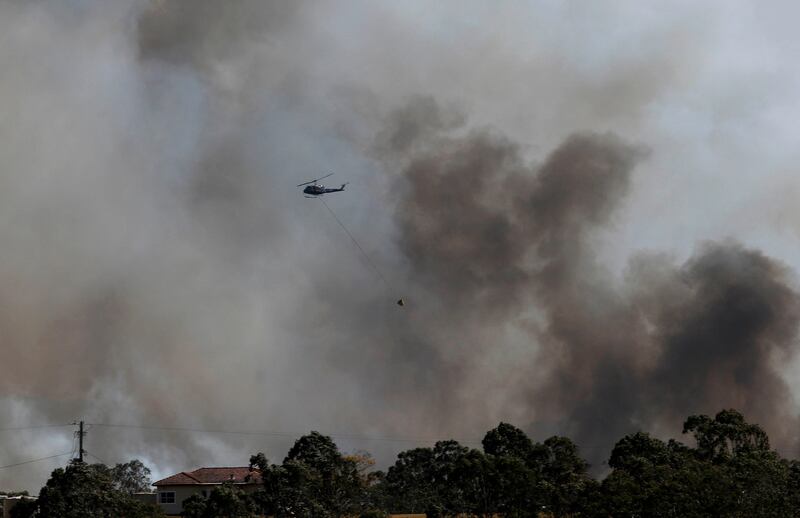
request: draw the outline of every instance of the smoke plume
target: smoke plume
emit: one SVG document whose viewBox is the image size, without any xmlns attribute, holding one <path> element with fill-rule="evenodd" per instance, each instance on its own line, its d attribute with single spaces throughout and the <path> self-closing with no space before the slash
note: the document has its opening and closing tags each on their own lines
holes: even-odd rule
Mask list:
<svg viewBox="0 0 800 518">
<path fill-rule="evenodd" d="M 609 134 L 577 134 L 569 137 L 538 166 L 525 166 L 517 145 L 489 131 L 474 131 L 463 137 L 431 136 L 429 128 L 417 131 L 423 140 L 401 166 L 404 197 L 399 202 L 400 249 L 408 258 L 416 279 L 422 279 L 442 306 L 432 318 L 467 328 L 474 342 L 463 349 L 467 354 L 485 356 L 503 326 L 519 327 L 538 355 L 524 367 L 535 381 L 506 388 L 526 401 L 531 417 L 529 429 L 547 429 L 558 422 L 557 430 L 590 445 L 609 445 L 624 434 L 637 429 L 675 430 L 688 414 L 735 406 L 771 431 L 778 446 L 793 450 L 791 397 L 779 367 L 794 356 L 800 313 L 799 299 L 785 265 L 733 241 L 706 242 L 681 266 L 656 253 L 634 255 L 622 283 L 597 261 L 593 245 L 628 192 L 635 165 L 647 157 L 645 150 Z M 411 102 L 429 105 L 427 110 L 404 109 L 396 112 L 387 135 L 423 126 L 436 110 L 428 98 Z M 404 118 L 412 113 L 425 114 L 415 125 Z M 409 147 L 408 136 L 390 139 Z M 597 464 L 603 457 L 589 453 Z"/>
<path fill-rule="evenodd" d="M 400 4 L 189 0 L 49 2 L 0 1 L 0 330 L 0 429 L 0 447 L 0 466 L 75 451 L 73 428 L 26 428 L 85 420 L 90 458 L 116 464 L 138 456 L 160 476 L 205 465 L 242 465 L 257 450 L 282 459 L 295 436 L 313 429 L 334 435 L 343 450 L 367 449 L 385 466 L 399 450 L 451 437 L 473 445 L 500 420 L 513 422 L 538 439 L 557 433 L 572 436 L 597 467 L 619 435 L 639 428 L 673 436 L 685 415 L 733 406 L 764 426 L 780 449 L 794 452 L 794 379 L 798 302 L 793 269 L 800 259 L 781 231 L 796 231 L 794 156 L 795 83 L 772 76 L 785 51 L 753 27 L 731 39 L 745 6 L 697 11 L 693 4 L 665 12 L 634 3 L 577 10 L 564 4 L 486 7 L 483 3 Z M 325 198 L 386 279 L 379 278 L 318 200 L 305 200 L 294 185 L 330 173 L 349 190 Z M 37 489 L 69 455 L 0 471 L 0 489 Z M 771 36 L 795 32 L 770 18 Z M 730 63 L 742 54 L 732 41 L 747 47 L 749 59 Z"/>
</svg>

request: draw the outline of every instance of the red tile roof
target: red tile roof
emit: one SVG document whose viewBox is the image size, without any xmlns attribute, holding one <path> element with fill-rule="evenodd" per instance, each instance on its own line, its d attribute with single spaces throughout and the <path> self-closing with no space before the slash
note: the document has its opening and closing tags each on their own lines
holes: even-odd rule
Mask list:
<svg viewBox="0 0 800 518">
<path fill-rule="evenodd" d="M 247 467 L 211 467 L 209 468 L 200 468 L 194 471 L 179 473 L 153 483 L 154 486 L 178 485 L 221 484 L 223 483 L 246 484 L 262 484 L 260 470 Z"/>
</svg>

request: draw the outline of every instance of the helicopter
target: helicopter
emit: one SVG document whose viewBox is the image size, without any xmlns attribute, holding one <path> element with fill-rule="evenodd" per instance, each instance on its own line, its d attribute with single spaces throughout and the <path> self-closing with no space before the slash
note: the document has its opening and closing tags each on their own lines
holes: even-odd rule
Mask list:
<svg viewBox="0 0 800 518">
<path fill-rule="evenodd" d="M 317 182 L 334 174 L 333 172 L 327 175 L 298 185 L 296 187 L 307 186 L 302 190 L 306 198 L 313 198 L 321 196 L 328 193 L 345 191 L 344 190 L 347 183 L 343 183 L 340 188 L 327 188 L 323 185 L 317 185 Z"/>
<path fill-rule="evenodd" d="M 375 272 L 386 285 L 387 287 L 391 288 L 391 286 L 372 260 L 357 241 L 353 235 L 328 205 L 321 197 L 325 194 L 344 191 L 347 183 L 343 183 L 340 188 L 327 188 L 323 185 L 317 185 L 318 182 L 335 174 L 331 173 L 322 177 L 306 182 L 297 185 L 297 187 L 304 187 L 303 192 L 306 198 L 319 198 L 335 220 L 347 234 Z M 396 301 L 397 306 L 405 307 L 405 300 L 401 298 Z"/>
</svg>

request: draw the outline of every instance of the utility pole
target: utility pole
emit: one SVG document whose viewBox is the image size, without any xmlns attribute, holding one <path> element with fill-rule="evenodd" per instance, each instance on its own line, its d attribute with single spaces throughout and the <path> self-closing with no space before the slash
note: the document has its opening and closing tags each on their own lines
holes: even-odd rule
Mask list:
<svg viewBox="0 0 800 518">
<path fill-rule="evenodd" d="M 79 426 L 79 431 L 75 432 L 79 439 L 78 460 L 82 464 L 84 461 L 84 455 L 85 451 L 83 447 L 83 439 L 87 432 L 84 431 L 84 421 L 81 420 L 78 424 Z"/>
</svg>

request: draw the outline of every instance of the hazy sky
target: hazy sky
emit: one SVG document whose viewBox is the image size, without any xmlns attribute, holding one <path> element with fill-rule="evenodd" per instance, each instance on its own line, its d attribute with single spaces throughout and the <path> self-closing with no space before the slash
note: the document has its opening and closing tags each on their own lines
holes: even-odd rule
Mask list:
<svg viewBox="0 0 800 518">
<path fill-rule="evenodd" d="M 720 1 L 294 2 L 187 0 L 119 1 L 0 1 L 0 418 L 0 428 L 71 422 L 285 432 L 287 436 L 250 436 L 93 427 L 86 448 L 110 464 L 140 457 L 159 476 L 207 465 L 242 465 L 258 450 L 279 463 L 296 435 L 313 429 L 334 434 L 343 450 L 371 450 L 386 467 L 398 451 L 425 442 L 374 440 L 357 437 L 478 439 L 501 420 L 512 421 L 540 440 L 553 433 L 577 433 L 593 463 L 606 458 L 608 443 L 589 444 L 576 398 L 547 399 L 557 367 L 552 355 L 581 349 L 553 330 L 558 314 L 541 296 L 543 250 L 552 228 L 517 220 L 546 209 L 515 210 L 516 198 L 545 203 L 548 171 L 570 171 L 554 153 L 574 134 L 589 135 L 587 167 L 606 159 L 621 187 L 608 192 L 579 177 L 569 191 L 590 193 L 570 203 L 609 197 L 587 227 L 565 225 L 580 245 L 575 277 L 552 293 L 562 302 L 588 308 L 564 290 L 587 272 L 593 305 L 620 296 L 618 317 L 638 329 L 646 298 L 629 295 L 638 257 L 657 257 L 694 291 L 709 256 L 704 242 L 733 243 L 721 255 L 760 250 L 766 258 L 730 262 L 731 283 L 753 273 L 754 285 L 780 297 L 787 316 L 767 323 L 762 359 L 766 391 L 734 401 L 749 409 L 762 397 L 781 397 L 774 407 L 794 414 L 797 402 L 780 384 L 800 391 L 800 368 L 794 360 L 796 275 L 800 270 L 796 120 L 800 120 L 798 6 L 791 2 Z M 0 466 L 67 452 L 74 447 L 71 428 L 0 432 Z M 389 281 L 385 286 L 319 201 L 304 199 L 295 184 L 329 173 L 331 185 L 349 181 L 348 190 L 325 198 Z M 37 489 L 66 457 L 0 471 L 0 489 Z M 631 401 L 613 430 L 643 426 L 662 434 L 680 434 L 671 412 L 644 413 Z M 662 402 L 670 411 L 713 412 L 732 402 L 711 390 L 696 408 Z M 529 247 L 507 250 L 493 241 L 494 227 L 517 229 Z M 572 365 L 591 374 L 600 360 L 628 368 L 625 348 Z M 512 266 L 501 258 L 516 260 L 523 279 L 502 287 Z M 678 308 L 697 308 L 698 301 L 675 295 Z M 602 396 L 589 381 L 582 402 Z M 768 429 L 782 437 L 783 448 L 794 448 L 794 436 Z M 500 225 L 472 233 L 491 217 Z"/>
</svg>

